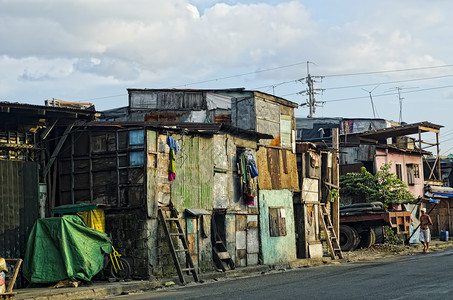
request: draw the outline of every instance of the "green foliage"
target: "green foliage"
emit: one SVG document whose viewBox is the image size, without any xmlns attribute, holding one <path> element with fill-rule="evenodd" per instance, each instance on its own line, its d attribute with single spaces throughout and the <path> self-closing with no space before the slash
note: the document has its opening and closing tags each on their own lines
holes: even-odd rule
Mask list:
<svg viewBox="0 0 453 300">
<path fill-rule="evenodd" d="M 394 245 L 398 245 L 402 243 L 397 233 L 389 226 L 383 226 L 384 230 L 385 242 L 388 244 Z"/>
<path fill-rule="evenodd" d="M 374 175 L 367 171 L 363 166 L 360 173 L 349 173 L 340 177 L 341 192 L 342 196 L 349 196 L 355 198 L 360 198 L 364 202 L 373 202 L 378 201 L 387 204 L 392 203 L 413 202 L 414 197 L 408 189 L 406 184 L 402 180 L 398 179 L 394 173 L 390 171 L 391 164 L 384 164 L 378 172 Z"/>
<path fill-rule="evenodd" d="M 330 201 L 333 202 L 334 202 L 339 199 L 340 195 L 338 189 L 332 188 L 334 189 L 329 190 L 330 197 Z"/>
</svg>

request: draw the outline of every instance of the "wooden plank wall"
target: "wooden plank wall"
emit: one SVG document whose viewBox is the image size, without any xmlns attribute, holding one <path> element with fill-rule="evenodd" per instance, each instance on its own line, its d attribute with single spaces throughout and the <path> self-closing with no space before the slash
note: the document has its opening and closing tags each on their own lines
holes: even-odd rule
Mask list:
<svg viewBox="0 0 453 300">
<path fill-rule="evenodd" d="M 453 225 L 453 215 L 452 217 L 453 209 L 453 199 L 447 198 L 449 199 L 439 199 L 439 204 L 434 208 L 430 214 L 433 224 L 431 228 L 431 232 L 433 236 L 439 236 L 441 231 L 449 231 L 450 236 L 452 235 Z M 434 205 L 434 204 L 427 203 L 427 212 L 429 212 Z"/>
</svg>

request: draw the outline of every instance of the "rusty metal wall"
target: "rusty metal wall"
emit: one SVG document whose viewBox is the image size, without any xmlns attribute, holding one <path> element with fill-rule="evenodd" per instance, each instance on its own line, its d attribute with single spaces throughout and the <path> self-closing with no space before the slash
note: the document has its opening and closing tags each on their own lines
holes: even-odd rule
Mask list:
<svg viewBox="0 0 453 300">
<path fill-rule="evenodd" d="M 4 161 L 0 161 L 0 253 L 0 257 L 13 258 L 23 257 L 25 252 L 25 247 L 29 233 L 34 223 L 38 217 L 38 164 L 34 162 Z"/>
<path fill-rule="evenodd" d="M 150 90 L 146 91 L 130 91 L 130 107 L 132 110 L 136 109 L 179 110 L 198 110 L 207 108 L 206 101 L 202 92 L 174 91 L 153 91 Z"/>
<path fill-rule="evenodd" d="M 287 189 L 295 192 L 299 191 L 299 182 L 298 177 L 296 155 L 290 151 L 282 149 L 267 147 L 260 147 L 256 154 L 257 165 L 259 173 L 258 179 L 260 188 L 268 190 L 274 190 Z"/>
</svg>

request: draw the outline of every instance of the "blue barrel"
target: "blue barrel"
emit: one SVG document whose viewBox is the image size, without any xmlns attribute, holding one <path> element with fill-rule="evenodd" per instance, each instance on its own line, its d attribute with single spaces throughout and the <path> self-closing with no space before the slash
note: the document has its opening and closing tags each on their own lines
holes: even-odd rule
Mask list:
<svg viewBox="0 0 453 300">
<path fill-rule="evenodd" d="M 447 231 L 441 231 L 440 234 L 440 240 L 443 241 L 448 241 L 449 239 L 449 232 Z"/>
</svg>

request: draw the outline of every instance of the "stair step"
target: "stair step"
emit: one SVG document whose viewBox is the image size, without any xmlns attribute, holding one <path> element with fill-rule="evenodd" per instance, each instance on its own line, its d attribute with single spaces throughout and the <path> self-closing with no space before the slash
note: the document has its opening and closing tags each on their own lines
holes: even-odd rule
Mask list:
<svg viewBox="0 0 453 300">
<path fill-rule="evenodd" d="M 186 249 L 177 249 L 174 251 L 179 252 L 187 252 L 190 250 Z"/>
<path fill-rule="evenodd" d="M 181 270 L 184 272 L 189 271 L 193 271 L 196 269 L 192 268 L 182 268 Z"/>
<path fill-rule="evenodd" d="M 183 233 L 178 233 L 180 232 L 176 233 L 170 233 L 170 236 L 183 236 Z"/>
<path fill-rule="evenodd" d="M 218 256 L 221 260 L 226 260 L 231 258 L 228 252 L 216 252 Z"/>
<path fill-rule="evenodd" d="M 165 221 L 179 221 L 179 218 L 165 218 Z"/>
</svg>

